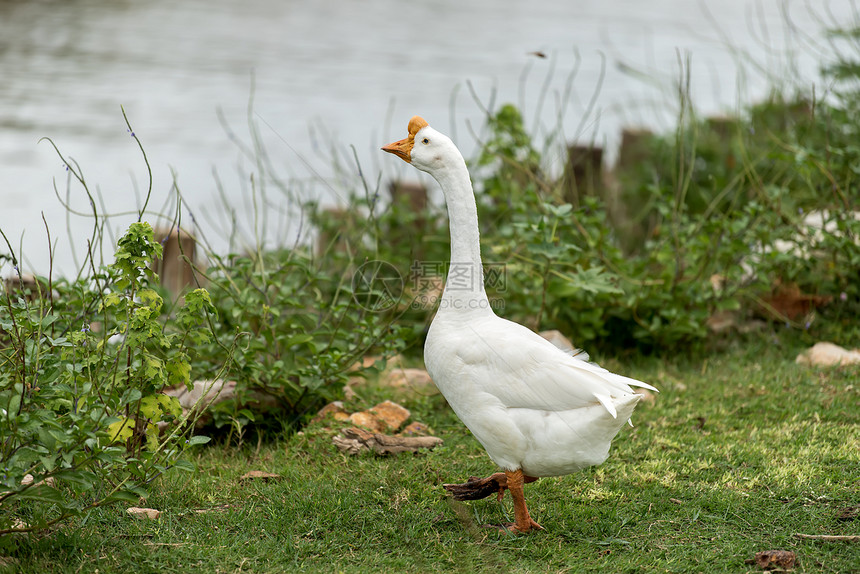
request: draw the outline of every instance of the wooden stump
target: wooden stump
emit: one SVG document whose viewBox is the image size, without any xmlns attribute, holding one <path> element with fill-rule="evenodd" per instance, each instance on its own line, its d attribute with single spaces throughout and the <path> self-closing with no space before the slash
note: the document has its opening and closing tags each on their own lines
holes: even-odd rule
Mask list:
<svg viewBox="0 0 860 574">
<path fill-rule="evenodd" d="M 349 244 L 359 240 L 359 225 L 355 218 L 355 213 L 348 208 L 340 207 L 329 207 L 321 210 L 320 215 L 320 220 L 316 222 L 319 232 L 316 242 L 316 252 L 318 256 L 323 256 L 328 253 L 339 253 L 344 254 L 349 252 Z M 332 221 L 338 222 L 338 226 L 328 225 Z"/>
<path fill-rule="evenodd" d="M 27 300 L 31 302 L 39 300 L 40 290 L 38 281 L 34 275 L 28 273 L 24 273 L 19 276 L 10 276 L 3 280 L 5 294 L 11 297 L 23 296 Z M 51 294 L 48 294 L 46 286 L 41 286 L 41 295 L 47 298 Z"/>
<path fill-rule="evenodd" d="M 644 128 L 626 128 L 622 130 L 621 141 L 618 157 L 616 163 L 616 169 L 628 169 L 648 159 L 651 154 L 651 140 L 653 137 L 653 132 Z"/>
<path fill-rule="evenodd" d="M 425 211 L 428 202 L 427 189 L 424 185 L 417 183 L 398 181 L 392 181 L 389 185 L 389 192 L 392 202 L 402 202 L 409 206 L 412 211 L 419 214 Z"/>
<path fill-rule="evenodd" d="M 172 228 L 155 228 L 154 233 L 155 239 L 161 243 L 163 247 L 162 257 L 153 261 L 151 269 L 159 275 L 161 285 L 166 288 L 173 298 L 177 297 L 187 288 L 195 285 L 193 265 L 196 261 L 195 257 L 196 251 L 196 240 L 188 233 L 174 227 Z"/>
<path fill-rule="evenodd" d="M 739 121 L 738 117 L 722 116 L 714 116 L 706 119 L 706 122 L 709 128 L 723 141 L 728 141 L 737 133 Z"/>
<path fill-rule="evenodd" d="M 598 147 L 573 145 L 568 147 L 568 163 L 565 171 L 564 184 L 564 197 L 565 201 L 572 204 L 576 207 L 580 205 L 581 199 L 586 196 L 600 194 L 603 188 L 603 149 Z"/>
</svg>

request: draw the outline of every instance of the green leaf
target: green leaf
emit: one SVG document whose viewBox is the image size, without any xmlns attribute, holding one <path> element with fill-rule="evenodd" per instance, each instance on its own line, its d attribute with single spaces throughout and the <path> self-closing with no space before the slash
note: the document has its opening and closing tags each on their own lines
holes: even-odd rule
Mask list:
<svg viewBox="0 0 860 574">
<path fill-rule="evenodd" d="M 86 489 L 92 489 L 97 480 L 97 476 L 93 473 L 88 471 L 69 471 L 67 472 L 62 472 L 57 474 L 57 477 L 65 481 L 71 482 L 81 486 Z"/>
<path fill-rule="evenodd" d="M 43 456 L 38 458 L 46 472 L 51 472 L 55 469 L 57 460 L 57 456 Z"/>
<path fill-rule="evenodd" d="M 60 491 L 43 483 L 32 487 L 18 493 L 17 496 L 19 499 L 35 501 L 62 505 L 64 502 L 64 497 Z"/>
<path fill-rule="evenodd" d="M 289 337 L 286 341 L 286 346 L 291 347 L 297 345 L 306 344 L 310 342 L 314 339 L 313 335 L 306 333 L 295 335 Z"/>
<path fill-rule="evenodd" d="M 196 466 L 190 462 L 183 459 L 178 459 L 174 464 L 174 468 L 182 471 L 189 472 L 196 472 Z"/>
<path fill-rule="evenodd" d="M 114 493 L 105 499 L 105 502 L 119 502 L 138 503 L 141 498 L 139 494 L 134 493 L 120 490 Z"/>
<path fill-rule="evenodd" d="M 181 385 L 188 386 L 191 380 L 191 364 L 186 360 L 176 359 L 167 363 L 168 385 L 172 387 L 174 386 Z"/>
<path fill-rule="evenodd" d="M 210 437 L 206 436 L 199 435 L 195 435 L 188 439 L 188 447 L 193 446 L 210 442 Z"/>
<path fill-rule="evenodd" d="M 134 389 L 128 389 L 124 394 L 120 402 L 120 406 L 125 406 L 126 404 L 130 404 L 140 399 L 142 395 L 141 390 L 132 388 Z"/>
<path fill-rule="evenodd" d="M 156 397 L 163 413 L 173 415 L 174 417 L 178 417 L 182 415 L 182 408 L 179 399 L 176 397 L 158 393 Z"/>
<path fill-rule="evenodd" d="M 159 422 L 161 419 L 162 410 L 161 410 L 158 398 L 156 395 L 150 395 L 142 398 L 140 401 L 140 411 L 143 416 L 155 422 Z"/>
<path fill-rule="evenodd" d="M 130 418 L 123 417 L 120 421 L 114 423 L 108 426 L 108 431 L 109 439 L 115 442 L 123 443 L 129 439 L 133 435 L 134 423 Z"/>
</svg>

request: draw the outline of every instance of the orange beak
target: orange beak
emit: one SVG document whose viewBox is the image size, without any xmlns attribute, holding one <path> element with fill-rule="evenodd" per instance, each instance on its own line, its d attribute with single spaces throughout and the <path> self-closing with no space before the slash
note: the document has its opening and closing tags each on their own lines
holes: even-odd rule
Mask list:
<svg viewBox="0 0 860 574">
<path fill-rule="evenodd" d="M 399 157 L 408 163 L 411 163 L 411 153 L 413 148 L 415 135 L 424 127 L 426 127 L 428 124 L 424 119 L 418 116 L 414 116 L 410 120 L 408 127 L 409 137 L 390 144 L 381 148 L 382 150 L 395 155 Z"/>
<path fill-rule="evenodd" d="M 399 157 L 408 163 L 411 163 L 411 152 L 414 142 L 414 138 L 410 133 L 409 137 L 387 145 L 381 148 L 382 150 L 393 154 Z"/>
</svg>

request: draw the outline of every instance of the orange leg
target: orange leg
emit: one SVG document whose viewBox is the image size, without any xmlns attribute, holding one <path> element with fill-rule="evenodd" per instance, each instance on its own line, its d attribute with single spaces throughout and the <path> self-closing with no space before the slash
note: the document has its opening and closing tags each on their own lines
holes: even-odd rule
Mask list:
<svg viewBox="0 0 860 574">
<path fill-rule="evenodd" d="M 506 479 L 506 487 L 511 493 L 514 505 L 515 523 L 508 528 L 511 532 L 527 533 L 533 529 L 544 530 L 541 526 L 531 518 L 528 511 L 525 503 L 523 486 L 525 481 L 522 469 L 514 471 L 505 471 Z"/>
</svg>

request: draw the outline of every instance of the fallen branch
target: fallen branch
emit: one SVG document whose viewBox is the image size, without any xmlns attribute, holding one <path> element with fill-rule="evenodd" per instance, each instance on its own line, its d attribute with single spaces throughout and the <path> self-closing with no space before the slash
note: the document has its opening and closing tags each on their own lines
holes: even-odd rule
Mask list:
<svg viewBox="0 0 860 574">
<path fill-rule="evenodd" d="M 394 454 L 404 452 L 415 452 L 423 448 L 431 449 L 443 442 L 440 438 L 425 436 L 415 437 L 393 436 L 375 433 L 356 428 L 349 428 L 341 430 L 342 436 L 333 436 L 333 441 L 338 449 L 349 454 L 357 454 L 363 451 L 371 450 L 378 454 Z"/>
<path fill-rule="evenodd" d="M 860 542 L 860 535 L 814 535 L 797 533 L 793 535 L 798 538 L 826 541 L 837 541 Z"/>
</svg>

